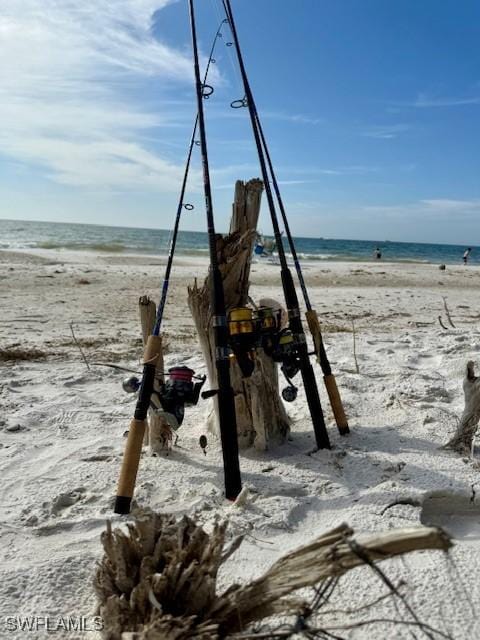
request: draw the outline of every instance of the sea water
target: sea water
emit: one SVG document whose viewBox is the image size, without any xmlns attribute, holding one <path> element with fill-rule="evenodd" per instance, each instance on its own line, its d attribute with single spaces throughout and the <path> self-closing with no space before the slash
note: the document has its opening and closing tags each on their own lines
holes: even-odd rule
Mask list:
<svg viewBox="0 0 480 640">
<path fill-rule="evenodd" d="M 164 256 L 168 251 L 171 234 L 171 230 L 116 227 L 97 225 L 5 220 L 0 220 L 0 250 L 51 249 L 87 250 L 116 253 L 137 253 Z M 299 258 L 305 260 L 326 260 L 357 261 L 374 260 L 374 250 L 379 247 L 384 261 L 460 264 L 466 247 L 462 245 L 397 242 L 374 240 L 351 240 L 295 237 L 295 245 Z M 193 255 L 198 254 L 208 254 L 208 241 L 207 234 L 203 232 L 180 231 L 178 236 L 177 251 L 181 254 Z M 480 264 L 480 248 L 473 247 L 469 262 Z M 286 251 L 289 252 L 284 239 Z"/>
</svg>

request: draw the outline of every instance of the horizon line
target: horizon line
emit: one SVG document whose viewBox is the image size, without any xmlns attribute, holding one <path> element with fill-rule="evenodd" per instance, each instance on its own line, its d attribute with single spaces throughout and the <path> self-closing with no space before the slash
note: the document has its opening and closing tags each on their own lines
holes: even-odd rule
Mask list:
<svg viewBox="0 0 480 640">
<path fill-rule="evenodd" d="M 332 237 L 291 235 L 295 239 L 301 239 L 331 241 L 366 242 L 374 244 L 402 244 L 437 245 L 480 248 L 480 244 L 478 245 L 470 243 L 426 242 L 415 242 L 403 240 L 388 240 L 390 239 L 379 240 L 352 238 L 342 238 Z M 45 220 L 34 220 L 23 218 L 12 219 L 0 217 L 0 221 L 54 224 L 103 227 L 115 229 L 132 229 L 148 231 L 156 231 L 171 232 L 170 228 L 131 226 L 81 222 L 73 222 Z M 190 233 L 203 233 L 209 235 L 207 230 L 202 231 L 187 229 L 179 229 L 179 233 L 183 232 Z M 257 230 L 259 234 L 274 237 L 273 233 L 269 234 L 263 234 Z"/>
</svg>

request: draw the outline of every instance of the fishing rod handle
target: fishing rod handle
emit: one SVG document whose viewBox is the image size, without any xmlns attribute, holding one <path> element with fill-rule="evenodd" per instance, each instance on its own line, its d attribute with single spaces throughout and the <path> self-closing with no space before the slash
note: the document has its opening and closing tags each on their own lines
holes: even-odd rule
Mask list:
<svg viewBox="0 0 480 640">
<path fill-rule="evenodd" d="M 317 311 L 312 309 L 306 312 L 306 317 L 308 325 L 314 341 L 316 354 L 324 375 L 324 382 L 337 426 L 340 435 L 347 435 L 350 431 L 348 422 L 336 381 L 335 377 L 332 372 L 331 368 L 323 343 Z"/>
<path fill-rule="evenodd" d="M 128 514 L 130 511 L 130 507 L 135 487 L 136 479 L 141 453 L 146 427 L 146 420 L 140 420 L 133 418 L 131 422 L 124 453 L 120 475 L 118 483 L 114 512 L 118 514 Z"/>
<path fill-rule="evenodd" d="M 126 514 L 130 512 L 131 501 L 133 496 L 147 422 L 147 415 L 153 389 L 157 363 L 161 355 L 162 341 L 160 336 L 149 335 L 144 351 L 144 365 L 142 382 L 135 410 L 134 417 L 131 421 L 121 467 L 114 510 L 116 514 Z"/>
<path fill-rule="evenodd" d="M 347 418 L 344 409 L 343 405 L 337 385 L 335 376 L 332 374 L 324 375 L 324 382 L 337 426 L 340 435 L 347 435 L 350 431 Z"/>
</svg>

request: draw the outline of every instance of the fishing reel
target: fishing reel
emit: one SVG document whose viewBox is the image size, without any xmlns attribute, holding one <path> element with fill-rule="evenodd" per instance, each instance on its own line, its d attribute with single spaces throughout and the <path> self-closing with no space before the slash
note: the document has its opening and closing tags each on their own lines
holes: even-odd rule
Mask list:
<svg viewBox="0 0 480 640">
<path fill-rule="evenodd" d="M 281 329 L 281 311 L 276 312 L 270 307 L 259 307 L 253 312 L 249 307 L 238 307 L 231 310 L 228 315 L 229 345 L 244 377 L 251 377 L 255 364 L 256 347 L 262 347 L 266 354 L 281 365 L 281 370 L 289 385 L 281 391 L 284 400 L 291 403 L 296 399 L 298 390 L 291 380 L 299 371 L 299 363 L 297 347 L 293 333 L 289 328 Z"/>
<path fill-rule="evenodd" d="M 297 346 L 294 335 L 290 329 L 287 328 L 280 331 L 277 335 L 277 340 L 271 355 L 272 359 L 281 365 L 281 370 L 288 384 L 281 392 L 283 399 L 287 402 L 292 402 L 297 399 L 298 389 L 291 380 L 298 372 L 300 368 Z"/>
<path fill-rule="evenodd" d="M 175 431 L 182 423 L 184 418 L 185 406 L 197 405 L 199 398 L 201 389 L 205 382 L 207 376 L 202 376 L 198 382 L 193 382 L 194 371 L 188 367 L 184 366 L 175 366 L 168 370 L 169 378 L 160 387 L 158 391 L 155 390 L 153 395 L 159 399 L 163 412 L 161 412 Z M 176 421 L 171 420 L 170 416 L 173 416 Z"/>
<path fill-rule="evenodd" d="M 259 347 L 260 345 L 268 356 L 272 357 L 278 338 L 278 333 L 280 326 L 280 309 L 276 314 L 271 307 L 264 306 L 256 308 L 256 317 L 257 329 L 259 336 Z"/>
<path fill-rule="evenodd" d="M 206 381 L 206 376 L 195 376 L 200 380 L 197 382 L 193 382 L 195 372 L 187 366 L 175 366 L 168 370 L 169 377 L 164 383 L 160 383 L 158 388 L 153 390 L 151 404 L 152 408 L 168 422 L 172 429 L 177 430 L 183 422 L 185 410 L 185 406 L 197 405 L 199 398 L 201 389 Z M 137 377 L 133 376 L 125 379 L 122 383 L 122 388 L 129 393 L 135 393 L 139 390 L 141 383 Z"/>
<path fill-rule="evenodd" d="M 244 377 L 251 377 L 255 366 L 255 357 L 258 340 L 257 327 L 253 315 L 253 311 L 247 307 L 232 308 L 228 315 L 229 343 L 231 349 Z"/>
</svg>

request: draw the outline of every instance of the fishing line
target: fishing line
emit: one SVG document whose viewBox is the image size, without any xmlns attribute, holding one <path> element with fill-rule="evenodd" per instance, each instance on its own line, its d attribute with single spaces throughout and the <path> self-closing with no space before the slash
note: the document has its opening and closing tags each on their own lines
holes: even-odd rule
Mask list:
<svg viewBox="0 0 480 640">
<path fill-rule="evenodd" d="M 233 43 L 226 39 L 225 45 L 227 52 L 227 57 L 229 61 L 236 83 L 239 88 L 242 87 L 242 81 L 237 68 L 234 62 L 232 51 L 232 47 Z M 222 15 L 216 0 L 210 0 L 213 9 L 217 17 L 217 20 L 221 21 L 222 19 Z M 229 19 L 223 19 L 227 24 Z"/>
<path fill-rule="evenodd" d="M 191 161 L 192 153 L 194 145 L 198 146 L 199 142 L 196 138 L 198 123 L 198 116 L 197 114 L 194 124 L 190 140 L 180 194 L 177 209 L 174 226 L 170 236 L 168 258 L 155 323 L 152 334 L 156 336 L 160 335 L 160 331 L 169 287 L 169 280 L 173 262 L 182 210 L 191 211 L 195 208 L 193 204 L 184 202 L 186 187 L 188 179 Z M 228 23 L 227 19 L 222 19 L 214 36 L 201 85 L 203 99 L 209 99 L 214 91 L 213 87 L 207 84 L 207 80 L 211 65 L 215 63 L 214 53 L 217 42 L 222 36 L 221 31 L 224 25 Z"/>
<path fill-rule="evenodd" d="M 133 369 L 110 363 L 92 362 L 91 365 L 94 366 L 99 366 L 108 367 L 127 372 L 136 373 L 137 375 L 141 375 L 141 372 Z M 159 380 L 163 376 L 168 375 L 168 372 L 161 371 L 157 370 L 156 373 Z M 196 375 L 192 375 L 192 378 L 202 380 L 204 376 Z"/>
</svg>

